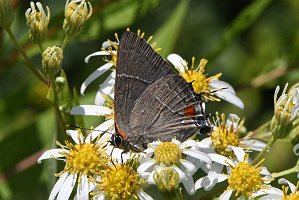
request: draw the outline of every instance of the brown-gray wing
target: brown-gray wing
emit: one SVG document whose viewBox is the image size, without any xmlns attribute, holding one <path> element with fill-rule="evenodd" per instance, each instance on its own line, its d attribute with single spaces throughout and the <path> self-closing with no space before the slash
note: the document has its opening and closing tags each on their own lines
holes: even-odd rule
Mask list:
<svg viewBox="0 0 299 200">
<path fill-rule="evenodd" d="M 122 35 L 117 53 L 116 73 L 115 90 L 115 117 L 117 124 L 117 128 L 126 134 L 130 134 L 129 119 L 135 102 L 149 85 L 150 85 L 159 79 L 169 74 L 175 74 L 172 66 L 157 53 L 152 48 L 146 41 L 135 34 L 128 31 Z"/>
<path fill-rule="evenodd" d="M 201 104 L 201 100 L 198 99 L 193 91 L 192 86 L 186 82 L 182 77 L 176 74 L 172 74 L 160 79 L 148 87 L 146 89 L 137 101 L 132 111 L 130 118 L 130 124 L 133 138 L 129 139 L 136 143 L 142 138 L 142 143 L 146 144 L 156 140 L 169 141 L 173 138 L 183 141 L 187 139 L 198 131 L 200 127 L 195 124 L 194 117 L 196 116 L 189 116 L 184 112 L 189 108 Z M 202 112 L 198 113 L 202 115 Z"/>
</svg>

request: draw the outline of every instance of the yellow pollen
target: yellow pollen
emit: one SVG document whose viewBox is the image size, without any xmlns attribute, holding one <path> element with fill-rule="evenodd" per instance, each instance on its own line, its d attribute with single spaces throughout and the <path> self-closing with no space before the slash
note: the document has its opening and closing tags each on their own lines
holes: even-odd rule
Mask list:
<svg viewBox="0 0 299 200">
<path fill-rule="evenodd" d="M 251 197 L 253 192 L 254 192 L 261 188 L 263 186 L 261 186 L 263 182 L 259 173 L 263 169 L 256 166 L 253 166 L 243 161 L 239 162 L 237 166 L 233 167 L 234 166 L 230 166 L 231 170 L 231 174 L 228 179 L 229 187 L 227 188 L 235 190 L 235 194 L 236 196 L 241 195 L 241 194 L 246 196 L 247 197 Z"/>
<path fill-rule="evenodd" d="M 100 192 L 104 193 L 105 197 L 105 199 L 113 200 L 117 200 L 121 199 L 124 200 L 133 199 L 137 199 L 137 193 L 141 190 L 141 186 L 144 182 L 145 181 L 141 178 L 139 176 L 135 169 L 127 165 L 122 165 L 118 164 L 115 166 L 111 166 L 105 170 L 103 170 L 103 172 L 101 176 L 101 181 L 96 184 L 100 191 Z"/>
<path fill-rule="evenodd" d="M 197 94 L 202 94 L 203 100 L 218 101 L 219 101 L 219 98 L 215 97 L 214 92 L 211 92 L 209 84 L 211 80 L 217 80 L 221 75 L 221 73 L 215 75 L 210 77 L 206 77 L 204 73 L 205 69 L 205 67 L 208 61 L 205 59 L 201 59 L 200 63 L 199 63 L 198 67 L 194 68 L 195 59 L 196 58 L 192 57 L 192 63 L 191 68 L 186 67 L 188 66 L 182 66 L 185 68 L 185 72 L 180 72 L 180 74 L 188 83 L 192 83 L 192 86 L 194 90 Z"/>
<path fill-rule="evenodd" d="M 68 154 L 67 153 L 66 165 L 64 171 L 68 171 L 70 173 L 76 173 L 88 175 L 93 174 L 101 170 L 105 167 L 107 166 L 108 161 L 107 157 L 106 152 L 102 149 L 96 144 L 78 144 L 74 145 L 68 144 L 71 148 Z"/>
<path fill-rule="evenodd" d="M 299 185 L 299 181 L 298 181 L 295 189 L 292 193 L 288 195 L 287 193 L 289 188 L 289 187 L 282 186 L 282 190 L 284 195 L 282 200 L 298 200 L 299 198 L 299 194 L 298 189 Z"/>
<path fill-rule="evenodd" d="M 227 149 L 228 145 L 234 146 L 238 146 L 239 145 L 239 141 L 238 136 L 232 129 L 228 129 L 226 125 L 222 124 L 219 125 L 219 126 L 214 129 L 211 135 L 211 138 L 213 146 L 216 152 L 222 155 L 230 157 L 233 157 L 233 152 Z"/>
<path fill-rule="evenodd" d="M 182 158 L 182 153 L 180 149 L 176 144 L 169 142 L 166 142 L 162 143 L 156 148 L 154 152 L 154 156 L 157 162 L 162 163 L 166 166 L 170 166 L 178 164 L 180 159 Z"/>
</svg>

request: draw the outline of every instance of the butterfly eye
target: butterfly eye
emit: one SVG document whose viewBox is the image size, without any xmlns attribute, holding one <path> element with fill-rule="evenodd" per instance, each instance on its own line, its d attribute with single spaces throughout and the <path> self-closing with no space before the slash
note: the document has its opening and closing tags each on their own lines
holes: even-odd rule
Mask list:
<svg viewBox="0 0 299 200">
<path fill-rule="evenodd" d="M 116 134 L 113 134 L 112 138 L 111 136 L 111 141 L 112 145 L 117 146 L 115 147 L 120 147 L 123 143 L 123 139 L 120 135 Z"/>
</svg>

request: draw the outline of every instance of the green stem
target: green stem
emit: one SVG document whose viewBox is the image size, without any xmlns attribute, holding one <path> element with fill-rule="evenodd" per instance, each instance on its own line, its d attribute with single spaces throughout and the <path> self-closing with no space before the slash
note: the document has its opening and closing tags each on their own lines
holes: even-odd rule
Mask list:
<svg viewBox="0 0 299 200">
<path fill-rule="evenodd" d="M 66 36 L 64 39 L 63 43 L 62 44 L 62 48 L 61 46 L 62 50 L 65 50 L 66 47 L 70 41 L 70 38 Z"/>
<path fill-rule="evenodd" d="M 274 173 L 272 173 L 272 176 L 274 179 L 280 177 L 293 173 L 295 173 L 299 171 L 298 168 L 298 167 L 296 164 L 295 166 L 291 168 L 280 172 Z"/>
<path fill-rule="evenodd" d="M 272 147 L 273 143 L 274 144 L 276 140 L 277 139 L 272 136 L 271 138 L 264 149 L 262 150 L 254 160 L 252 164 L 257 164 L 261 159 L 270 147 Z"/>
<path fill-rule="evenodd" d="M 42 43 L 38 43 L 39 48 L 41 52 L 42 54 L 44 50 L 43 47 Z"/>
<path fill-rule="evenodd" d="M 47 84 L 47 81 L 41 72 L 35 68 L 29 59 L 27 55 L 21 48 L 17 40 L 11 30 L 11 28 L 5 29 L 7 32 L 11 40 L 18 51 L 19 51 L 23 58 L 26 64 L 26 65 L 33 74 L 41 81 L 46 84 Z"/>
<path fill-rule="evenodd" d="M 63 136 L 66 131 L 65 124 L 65 122 L 62 115 L 60 110 L 59 107 L 58 91 L 55 83 L 54 77 L 51 77 L 51 83 L 54 95 L 54 108 L 55 110 L 57 123 L 60 131 L 62 131 L 63 135 L 62 133 Z M 57 138 L 59 138 L 58 136 Z"/>
</svg>

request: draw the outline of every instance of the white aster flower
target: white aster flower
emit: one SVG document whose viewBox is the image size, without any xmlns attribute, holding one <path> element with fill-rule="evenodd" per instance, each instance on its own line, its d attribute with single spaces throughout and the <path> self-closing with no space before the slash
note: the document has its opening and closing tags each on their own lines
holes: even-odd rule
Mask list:
<svg viewBox="0 0 299 200">
<path fill-rule="evenodd" d="M 198 170 L 202 163 L 202 161 L 206 163 L 211 164 L 211 160 L 209 156 L 202 152 L 195 149 L 196 142 L 193 140 L 188 140 L 182 143 L 174 139 L 170 142 L 162 142 L 158 141 L 148 144 L 148 148 L 144 152 L 146 155 L 141 158 L 140 161 L 141 165 L 139 166 L 137 170 L 143 178 L 147 179 L 149 184 L 155 184 L 155 178 L 156 174 L 164 170 L 162 169 L 171 169 L 175 171 L 179 176 L 179 182 L 182 182 L 185 187 L 186 191 L 190 194 L 194 194 L 194 184 L 193 180 L 192 175 Z M 196 161 L 201 161 L 199 162 L 192 162 L 189 160 Z"/>
<path fill-rule="evenodd" d="M 216 123 L 210 137 L 204 139 L 197 143 L 197 148 L 202 151 L 208 154 L 212 160 L 213 164 L 207 167 L 204 165 L 200 168 L 204 171 L 209 175 L 217 174 L 221 173 L 226 165 L 227 164 L 223 161 L 229 158 L 234 158 L 234 153 L 231 148 L 227 148 L 230 146 L 234 146 L 243 148 L 246 152 L 255 151 L 262 151 L 266 144 L 260 141 L 248 138 L 239 138 L 239 134 L 240 130 L 244 128 L 243 126 L 243 122 L 238 116 L 234 114 L 230 114 L 228 118 L 226 119 L 223 113 L 220 118 L 217 114 L 217 118 Z M 204 188 L 207 191 L 212 189 L 216 183 L 215 181 L 211 181 L 209 185 L 207 183 Z"/>
<path fill-rule="evenodd" d="M 261 151 L 265 148 L 266 144 L 260 141 L 248 138 L 239 138 L 239 133 L 244 127 L 243 125 L 245 120 L 241 120 L 236 114 L 230 114 L 226 120 L 225 114 L 221 114 L 221 116 L 216 116 L 217 118 L 216 123 L 210 137 L 206 138 L 201 141 L 197 143 L 197 147 L 201 150 L 207 153 L 217 153 L 229 157 L 234 155 L 231 149 L 226 148 L 230 146 L 242 147 L 244 150 L 249 151 L 253 150 L 256 151 Z"/>
<path fill-rule="evenodd" d="M 80 93 L 83 95 L 88 85 L 89 85 L 96 79 L 104 73 L 109 70 L 113 70 L 110 74 L 104 81 L 100 86 L 98 91 L 97 92 L 95 101 L 95 105 L 101 105 L 103 104 L 105 100 L 102 94 L 103 94 L 107 95 L 114 99 L 114 91 L 115 77 L 116 73 L 115 70 L 117 54 L 117 50 L 118 48 L 119 42 L 117 34 L 115 34 L 115 35 L 117 42 L 113 42 L 109 40 L 103 43 L 102 46 L 102 50 L 97 52 L 95 52 L 89 55 L 85 58 L 85 62 L 88 63 L 90 58 L 96 56 L 104 56 L 104 59 L 107 63 L 101 66 L 95 71 L 85 79 L 81 86 Z M 109 59 L 105 56 L 111 56 L 111 59 Z"/>
<path fill-rule="evenodd" d="M 94 177 L 98 171 L 106 167 L 107 167 L 109 161 L 107 153 L 104 147 L 109 139 L 109 134 L 103 135 L 96 143 L 92 141 L 96 138 L 92 133 L 85 138 L 83 136 L 80 131 L 74 130 L 67 130 L 67 134 L 72 138 L 75 144 L 65 141 L 66 145 L 64 145 L 57 143 L 61 148 L 53 149 L 44 152 L 38 160 L 38 163 L 41 163 L 41 161 L 46 159 L 53 158 L 64 161 L 65 165 L 64 169 L 56 175 L 60 177 L 59 178 L 52 190 L 49 197 L 49 200 L 53 199 L 64 200 L 69 198 L 75 186 L 77 185 L 77 189 L 75 199 L 82 200 L 89 200 L 89 193 L 95 184 L 89 181 L 89 177 Z"/>
<path fill-rule="evenodd" d="M 192 58 L 192 63 L 191 67 L 188 67 L 188 63 L 184 60 L 177 54 L 170 54 L 167 58 L 174 66 L 178 71 L 181 76 L 189 83 L 192 83 L 193 88 L 196 93 L 201 94 L 204 100 L 219 101 L 218 97 L 242 109 L 244 106 L 242 101 L 237 97 L 235 92 L 232 86 L 226 82 L 219 80 L 221 73 L 215 75 L 210 77 L 206 77 L 204 73 L 205 67 L 207 63 L 207 59 L 202 59 L 199 64 L 197 68 L 194 67 L 195 57 Z"/>
<path fill-rule="evenodd" d="M 239 197 L 238 199 L 253 199 L 259 196 L 268 194 L 274 189 L 269 184 L 272 179 L 271 175 L 265 167 L 261 167 L 261 162 L 252 166 L 248 158 L 248 154 L 245 153 L 243 149 L 239 147 L 230 146 L 236 155 L 236 159 L 232 160 L 230 159 L 220 160 L 217 162 L 223 162 L 223 165 L 229 166 L 228 174 L 222 174 L 224 173 L 208 175 L 196 181 L 195 186 L 196 190 L 204 187 L 212 182 L 218 183 L 223 181 L 228 180 L 228 186 L 224 193 L 218 198 L 221 200 L 229 200 L 232 194 Z"/>
<path fill-rule="evenodd" d="M 96 182 L 96 186 L 91 194 L 95 197 L 92 198 L 95 200 L 103 200 L 108 199 L 106 200 L 116 199 L 129 200 L 133 199 L 148 200 L 154 199 L 149 195 L 143 191 L 144 185 L 145 187 L 144 181 L 137 172 L 135 166 L 135 160 L 131 160 L 123 164 L 114 164 L 107 168 L 108 169 L 103 170 L 99 178 Z"/>
<path fill-rule="evenodd" d="M 298 181 L 296 186 L 287 180 L 283 178 L 282 178 L 278 180 L 279 185 L 280 184 L 287 184 L 288 186 L 289 187 L 282 186 L 282 190 L 275 188 L 272 189 L 270 193 L 258 199 L 261 200 L 283 200 L 281 199 L 288 200 L 294 200 L 299 199 L 299 193 L 298 189 L 299 185 L 299 183 Z M 290 187 L 291 192 L 292 193 L 288 194 L 288 190 Z"/>
</svg>

